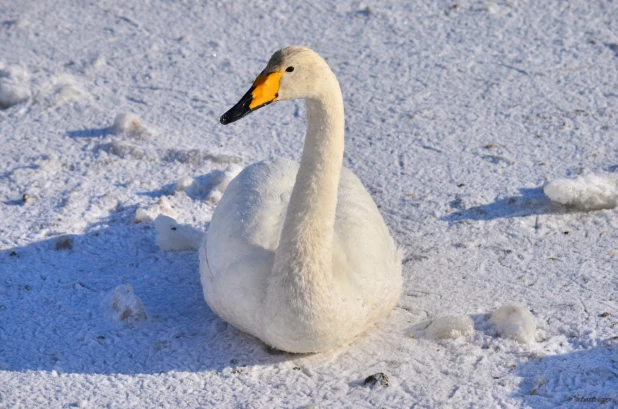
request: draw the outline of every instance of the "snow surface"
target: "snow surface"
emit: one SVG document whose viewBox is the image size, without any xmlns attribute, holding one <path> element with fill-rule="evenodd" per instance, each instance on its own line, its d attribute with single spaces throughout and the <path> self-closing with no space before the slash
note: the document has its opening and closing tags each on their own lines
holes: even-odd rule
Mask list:
<svg viewBox="0 0 618 409">
<path fill-rule="evenodd" d="M 618 205 L 618 175 L 601 175 L 590 174 L 574 179 L 560 179 L 554 180 L 544 187 L 544 192 L 552 201 L 578 209 L 585 210 L 611 209 Z"/>
<path fill-rule="evenodd" d="M 530 343 L 535 341 L 536 327 L 533 315 L 526 307 L 514 302 L 508 302 L 491 314 L 491 322 L 500 336 L 514 340 L 520 343 Z"/>
<path fill-rule="evenodd" d="M 615 1 L 503 0 L 422 1 L 196 2 L 28 0 L 4 2 L 0 9 L 0 52 L 2 68 L 20 66 L 28 77 L 8 76 L 28 97 L 0 112 L 0 406 L 15 408 L 111 407 L 116 408 L 250 408 L 297 407 L 542 408 L 593 407 L 576 398 L 613 399 L 603 406 L 618 405 L 618 208 L 587 212 L 551 204 L 543 190 L 548 181 L 590 173 L 616 175 L 618 166 L 618 8 Z M 196 251 L 164 252 L 155 243 L 157 233 L 153 219 L 135 223 L 136 211 L 161 206 L 156 202 L 166 196 L 177 222 L 205 232 L 217 200 L 207 199 L 217 176 L 233 163 L 242 166 L 276 155 L 299 160 L 305 127 L 303 102 L 274 103 L 231 125 L 222 127 L 218 118 L 243 95 L 276 49 L 293 44 L 309 45 L 325 57 L 340 80 L 346 106 L 346 165 L 360 177 L 379 207 L 397 243 L 404 249 L 404 290 L 396 309 L 377 328 L 340 351 L 308 356 L 280 354 L 221 321 L 203 302 Z M 513 298 L 530 308 L 537 324 L 536 342 L 524 345 L 499 336 L 489 318 L 495 307 Z M 149 318 L 129 324 L 109 319 L 101 303 L 120 285 L 132 285 Z M 415 335 L 420 325 L 446 314 L 471 316 L 475 333 L 457 340 L 434 340 Z M 117 115 L 131 112 L 153 133 L 144 139 L 110 130 Z M 364 379 L 380 372 L 388 376 L 389 387 L 365 387 Z M 182 177 L 192 178 L 200 189 L 180 189 L 175 186 Z"/>
</svg>

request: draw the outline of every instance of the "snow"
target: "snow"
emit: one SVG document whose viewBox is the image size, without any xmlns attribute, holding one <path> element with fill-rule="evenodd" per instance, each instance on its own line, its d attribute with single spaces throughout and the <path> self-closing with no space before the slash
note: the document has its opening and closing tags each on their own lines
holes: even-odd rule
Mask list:
<svg viewBox="0 0 618 409">
<path fill-rule="evenodd" d="M 124 408 L 418 407 L 423 408 L 562 408 L 591 406 L 579 398 L 611 399 L 603 407 L 617 406 L 618 207 L 587 213 L 552 204 L 542 189 L 549 182 L 577 175 L 617 176 L 618 170 L 618 20 L 615 2 L 565 2 L 560 0 L 360 2 L 324 0 L 309 2 L 149 2 L 41 0 L 4 2 L 0 10 L 0 296 L 0 407 L 17 408 L 107 407 Z M 303 102 L 274 103 L 229 126 L 221 126 L 218 117 L 240 99 L 276 49 L 293 44 L 305 44 L 323 55 L 339 79 L 344 96 L 346 120 L 345 166 L 355 172 L 373 197 L 398 245 L 404 249 L 404 290 L 395 310 L 373 330 L 341 350 L 310 356 L 279 353 L 221 321 L 203 300 L 196 251 L 162 251 L 157 245 L 155 220 L 160 213 L 200 232 L 206 231 L 219 196 L 219 178 L 230 165 L 244 166 L 276 155 L 299 160 L 306 127 Z M 520 343 L 499 335 L 490 318 L 496 306 L 514 298 L 534 314 L 536 342 Z M 102 306 L 116 287 L 128 284 L 141 300 L 148 319 L 129 323 L 113 318 L 111 305 Z M 455 340 L 422 337 L 428 320 L 448 314 L 472 317 L 475 332 Z M 149 136 L 111 129 L 118 114 L 134 114 Z M 388 387 L 364 385 L 365 378 L 381 372 L 388 377 Z"/>
<path fill-rule="evenodd" d="M 466 315 L 447 315 L 436 318 L 426 329 L 426 334 L 431 338 L 436 340 L 445 339 L 456 339 L 460 337 L 465 337 L 471 335 L 474 331 L 474 323 L 471 317 Z"/>
<path fill-rule="evenodd" d="M 544 192 L 552 201 L 578 209 L 586 211 L 615 208 L 618 204 L 618 175 L 596 175 L 591 173 L 587 175 L 578 177 L 575 179 L 557 179 L 547 184 L 544 188 Z"/>
<path fill-rule="evenodd" d="M 25 101 L 30 97 L 30 90 L 29 86 L 30 74 L 24 67 L 17 65 L 12 65 L 6 66 L 0 61 L 0 109 L 5 109 Z"/>
<path fill-rule="evenodd" d="M 491 316 L 491 321 L 500 336 L 514 340 L 520 343 L 530 343 L 535 341 L 536 327 L 533 315 L 526 307 L 514 302 L 509 302 L 498 308 Z"/>
</svg>

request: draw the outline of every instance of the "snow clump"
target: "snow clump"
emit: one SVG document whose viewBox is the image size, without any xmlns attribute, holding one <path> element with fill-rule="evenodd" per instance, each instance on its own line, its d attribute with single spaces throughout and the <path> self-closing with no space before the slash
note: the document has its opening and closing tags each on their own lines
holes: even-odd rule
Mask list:
<svg viewBox="0 0 618 409">
<path fill-rule="evenodd" d="M 155 227 L 157 234 L 155 241 L 161 250 L 166 251 L 179 251 L 194 250 L 198 249 L 204 235 L 203 232 L 190 226 L 178 224 L 174 218 L 161 214 L 155 220 Z"/>
<path fill-rule="evenodd" d="M 48 98 L 48 103 L 52 106 L 58 106 L 80 100 L 85 98 L 89 95 L 74 78 L 67 75 L 54 78 L 53 82 L 51 94 Z"/>
<path fill-rule="evenodd" d="M 29 98 L 31 93 L 29 84 L 30 80 L 30 74 L 26 69 L 20 66 L 7 66 L 5 67 L 3 63 L 0 63 L 0 109 L 7 109 L 10 107 L 25 101 Z"/>
<path fill-rule="evenodd" d="M 118 286 L 109 294 L 104 303 L 107 310 L 111 315 L 114 320 L 127 322 L 142 321 L 147 319 L 147 315 L 144 308 L 142 301 L 139 297 L 135 295 L 132 286 L 128 284 L 124 284 Z"/>
<path fill-rule="evenodd" d="M 520 304 L 513 302 L 508 302 L 496 310 L 491 316 L 491 322 L 500 336 L 514 340 L 520 343 L 530 343 L 535 341 L 536 325 L 533 316 L 527 308 Z"/>
<path fill-rule="evenodd" d="M 436 340 L 443 339 L 456 339 L 463 336 L 470 336 L 474 331 L 474 323 L 470 316 L 464 315 L 446 315 L 448 316 L 443 316 L 436 319 L 427 327 L 426 334 L 431 338 Z"/>
<path fill-rule="evenodd" d="M 175 186 L 175 191 L 187 191 L 194 188 L 196 184 L 195 180 L 192 177 L 184 175 L 177 182 Z"/>
<path fill-rule="evenodd" d="M 116 134 L 121 134 L 123 133 L 128 135 L 139 139 L 146 138 L 152 135 L 151 130 L 144 125 L 138 116 L 132 113 L 123 113 L 117 115 L 111 128 L 112 132 Z"/>
<path fill-rule="evenodd" d="M 558 179 L 551 182 L 544 187 L 544 193 L 549 197 L 551 201 L 576 208 L 584 211 L 615 208 L 618 204 L 618 176 L 588 174 L 574 179 Z"/>
<path fill-rule="evenodd" d="M 62 168 L 62 164 L 57 155 L 51 152 L 46 158 L 39 161 L 38 166 L 40 170 L 47 172 L 51 172 L 59 170 Z"/>
<path fill-rule="evenodd" d="M 147 208 L 148 209 L 141 208 L 137 208 L 134 218 L 135 223 L 139 223 L 151 221 L 157 218 L 158 215 L 163 214 L 171 217 L 175 217 L 175 212 L 168 198 L 164 196 L 161 196 L 154 205 Z"/>
</svg>

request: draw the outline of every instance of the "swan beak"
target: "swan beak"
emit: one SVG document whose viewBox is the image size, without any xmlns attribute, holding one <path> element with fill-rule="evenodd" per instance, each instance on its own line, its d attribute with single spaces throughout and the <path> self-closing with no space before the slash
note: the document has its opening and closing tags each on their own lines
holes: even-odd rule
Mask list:
<svg viewBox="0 0 618 409">
<path fill-rule="evenodd" d="M 225 125 L 237 121 L 250 113 L 277 100 L 280 82 L 283 72 L 273 72 L 268 74 L 261 73 L 254 82 L 252 86 L 249 90 L 240 100 L 240 101 L 224 114 L 220 117 L 220 122 Z"/>
</svg>

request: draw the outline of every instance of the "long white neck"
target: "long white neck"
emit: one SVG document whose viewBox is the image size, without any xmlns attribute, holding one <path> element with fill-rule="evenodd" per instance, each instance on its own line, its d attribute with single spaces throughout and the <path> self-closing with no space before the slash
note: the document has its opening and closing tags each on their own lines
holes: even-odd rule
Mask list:
<svg viewBox="0 0 618 409">
<path fill-rule="evenodd" d="M 275 260 L 274 272 L 301 276 L 306 281 L 327 281 L 331 279 L 332 269 L 333 234 L 339 182 L 344 150 L 344 122 L 343 103 L 339 87 L 335 78 L 333 87 L 329 88 L 330 92 L 321 99 L 306 100 L 308 127 L 300 166 L 290 200 Z"/>
<path fill-rule="evenodd" d="M 313 325 L 325 319 L 324 315 L 333 315 L 334 311 L 332 262 L 334 226 L 338 191 L 344 151 L 344 115 L 342 95 L 336 78 L 329 69 L 321 97 L 306 100 L 308 126 L 300 166 L 292 192 L 267 290 L 267 303 L 273 310 L 278 309 L 277 314 L 292 315 L 298 319 L 300 337 L 307 330 L 322 332 Z"/>
</svg>

